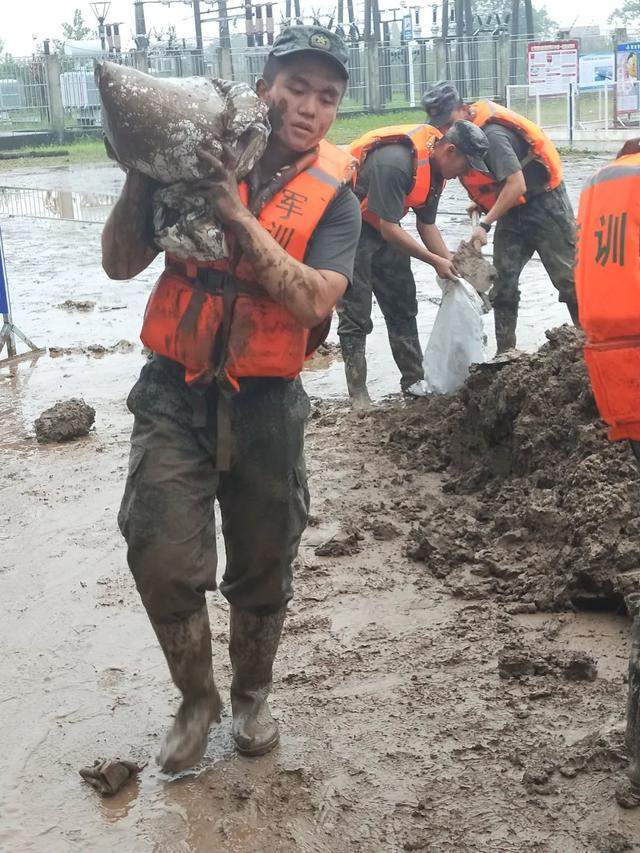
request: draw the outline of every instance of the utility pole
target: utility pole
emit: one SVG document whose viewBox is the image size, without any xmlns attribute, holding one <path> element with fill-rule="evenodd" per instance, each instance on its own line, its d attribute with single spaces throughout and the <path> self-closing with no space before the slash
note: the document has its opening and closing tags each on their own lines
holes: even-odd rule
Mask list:
<svg viewBox="0 0 640 853">
<path fill-rule="evenodd" d="M 477 39 L 474 36 L 474 30 L 472 6 L 472 0 L 463 0 L 465 24 L 465 38 L 467 49 L 469 71 L 470 91 L 471 97 L 477 97 L 479 94 L 479 74 L 478 51 Z"/>
<path fill-rule="evenodd" d="M 231 49 L 230 35 L 228 14 L 227 5 L 227 0 L 218 0 L 218 9 L 219 27 L 220 45 L 222 49 Z"/>
<path fill-rule="evenodd" d="M 203 49 L 202 26 L 200 4 L 200 0 L 192 0 L 193 8 L 195 32 L 196 44 L 196 48 L 201 51 Z"/>
<path fill-rule="evenodd" d="M 376 43 L 380 44 L 381 38 L 381 17 L 379 7 L 379 0 L 371 0 L 371 8 L 373 20 L 373 31 Z"/>
<path fill-rule="evenodd" d="M 454 2 L 456 33 L 456 58 L 455 81 L 461 96 L 466 97 L 465 51 L 464 46 L 464 29 L 463 0 L 455 0 Z"/>
<path fill-rule="evenodd" d="M 110 0 L 96 0 L 96 2 L 91 2 L 90 6 L 98 21 L 98 32 L 101 43 L 102 52 L 106 52 L 107 45 L 106 42 L 106 38 L 105 21 L 109 11 L 111 3 Z"/>
<path fill-rule="evenodd" d="M 253 10 L 251 0 L 245 0 L 244 6 L 245 8 L 245 24 L 246 30 L 247 46 L 251 48 L 255 46 L 255 39 L 253 17 Z"/>
<path fill-rule="evenodd" d="M 347 7 L 350 29 L 351 31 L 351 27 L 355 22 L 354 9 L 354 5 L 353 0 L 347 0 Z"/>
<path fill-rule="evenodd" d="M 146 38 L 146 27 L 144 9 L 144 4 L 143 0 L 134 0 L 135 29 L 136 41 L 141 37 Z"/>
<path fill-rule="evenodd" d="M 441 35 L 443 44 L 445 77 L 446 80 L 451 80 L 449 56 L 449 18 L 450 14 L 449 9 L 449 0 L 442 0 L 442 14 Z"/>
<path fill-rule="evenodd" d="M 524 0 L 525 17 L 526 25 L 526 35 L 528 41 L 532 41 L 535 38 L 533 13 L 532 0 Z"/>
<path fill-rule="evenodd" d="M 273 3 L 266 3 L 266 23 L 267 45 L 273 45 L 274 41 L 274 28 L 273 7 Z"/>
<path fill-rule="evenodd" d="M 262 7 L 259 5 L 255 5 L 255 31 L 256 41 L 258 46 L 263 46 L 264 40 L 264 27 L 262 13 Z"/>
<path fill-rule="evenodd" d="M 518 62 L 518 41 L 520 33 L 519 18 L 520 0 L 511 0 L 511 35 L 510 52 L 509 83 L 514 86 L 517 82 Z"/>
</svg>

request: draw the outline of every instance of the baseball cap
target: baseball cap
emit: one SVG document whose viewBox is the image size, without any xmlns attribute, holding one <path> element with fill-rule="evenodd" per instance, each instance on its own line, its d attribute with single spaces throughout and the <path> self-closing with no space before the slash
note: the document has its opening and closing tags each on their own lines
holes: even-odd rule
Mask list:
<svg viewBox="0 0 640 853">
<path fill-rule="evenodd" d="M 343 78 L 348 79 L 347 63 L 349 54 L 345 44 L 341 37 L 332 31 L 320 26 L 295 25 L 283 29 L 274 42 L 268 56 L 281 57 L 305 52 L 324 55 L 331 60 Z"/>
<path fill-rule="evenodd" d="M 452 110 L 459 108 L 463 103 L 461 98 L 456 88 L 452 83 L 444 81 L 437 82 L 423 95 L 422 104 L 429 117 L 429 123 L 434 127 L 438 128 L 449 123 Z"/>
<path fill-rule="evenodd" d="M 489 174 L 484 158 L 488 150 L 489 144 L 484 131 L 469 121 L 459 120 L 454 123 L 444 136 L 443 141 L 454 144 L 466 157 L 470 168 L 485 173 Z"/>
</svg>

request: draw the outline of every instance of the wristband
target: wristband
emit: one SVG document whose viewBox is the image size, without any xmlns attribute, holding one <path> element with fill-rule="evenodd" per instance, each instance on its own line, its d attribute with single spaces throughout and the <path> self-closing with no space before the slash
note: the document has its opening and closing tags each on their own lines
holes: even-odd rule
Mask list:
<svg viewBox="0 0 640 853">
<path fill-rule="evenodd" d="M 478 223 L 480 227 L 484 229 L 487 234 L 491 232 L 492 225 L 482 220 Z"/>
</svg>

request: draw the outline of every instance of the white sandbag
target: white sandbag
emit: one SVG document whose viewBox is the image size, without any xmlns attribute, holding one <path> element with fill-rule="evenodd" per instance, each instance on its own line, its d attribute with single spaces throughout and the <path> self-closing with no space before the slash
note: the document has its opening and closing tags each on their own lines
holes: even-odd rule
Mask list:
<svg viewBox="0 0 640 853">
<path fill-rule="evenodd" d="M 453 281 L 438 278 L 437 281 L 443 292 L 442 299 L 431 334 L 424 353 L 424 364 L 425 380 L 431 393 L 452 393 L 462 386 L 468 375 L 471 364 L 487 362 L 486 345 L 482 319 L 484 304 L 474 289 L 465 280 Z"/>
</svg>

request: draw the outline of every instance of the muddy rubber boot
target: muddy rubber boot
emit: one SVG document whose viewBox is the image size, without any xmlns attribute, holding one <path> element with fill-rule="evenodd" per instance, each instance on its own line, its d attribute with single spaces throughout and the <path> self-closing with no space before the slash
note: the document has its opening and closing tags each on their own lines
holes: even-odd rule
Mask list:
<svg viewBox="0 0 640 853">
<path fill-rule="evenodd" d="M 494 308 L 494 319 L 497 348 L 496 354 L 498 355 L 516 347 L 516 339 L 517 311 L 509 308 Z"/>
<path fill-rule="evenodd" d="M 357 340 L 344 337 L 340 340 L 345 370 L 346 382 L 351 403 L 354 409 L 369 409 L 372 404 L 366 385 L 367 375 L 366 350 L 366 344 L 364 340 Z"/>
<path fill-rule="evenodd" d="M 579 311 L 578 306 L 577 299 L 567 300 L 566 305 L 568 310 L 572 321 L 574 326 L 581 328 L 579 317 Z"/>
<path fill-rule="evenodd" d="M 420 387 L 424 379 L 423 355 L 418 335 L 398 336 L 389 334 L 389 341 L 394 360 L 401 374 L 401 390 L 407 393 L 412 386 Z M 425 396 L 424 393 L 411 394 L 411 396 Z"/>
<path fill-rule="evenodd" d="M 286 612 L 286 607 L 272 614 L 260 615 L 232 606 L 230 620 L 230 638 L 229 651 L 233 672 L 231 695 L 233 718 L 233 735 L 238 751 L 246 756 L 260 756 L 272 750 L 279 743 L 279 732 L 277 723 L 272 716 L 267 700 L 272 686 L 272 669 L 280 638 Z"/>
<path fill-rule="evenodd" d="M 193 766 L 199 762 L 206 751 L 210 726 L 214 721 L 220 722 L 222 703 L 214 681 L 212 670 L 211 637 L 207 608 L 204 606 L 186 619 L 169 623 L 152 623 L 154 629 L 166 658 L 173 681 L 182 694 L 183 698 L 173 724 L 164 741 L 157 758 L 158 762 L 166 773 L 176 773 Z"/>
<path fill-rule="evenodd" d="M 640 593 L 632 593 L 625 598 L 628 611 L 633 620 L 631 631 L 631 647 L 629 656 L 627 713 L 625 743 L 630 759 L 630 763 L 626 772 L 627 776 L 616 788 L 616 799 L 619 805 L 625 808 L 634 808 L 640 805 Z"/>
</svg>

